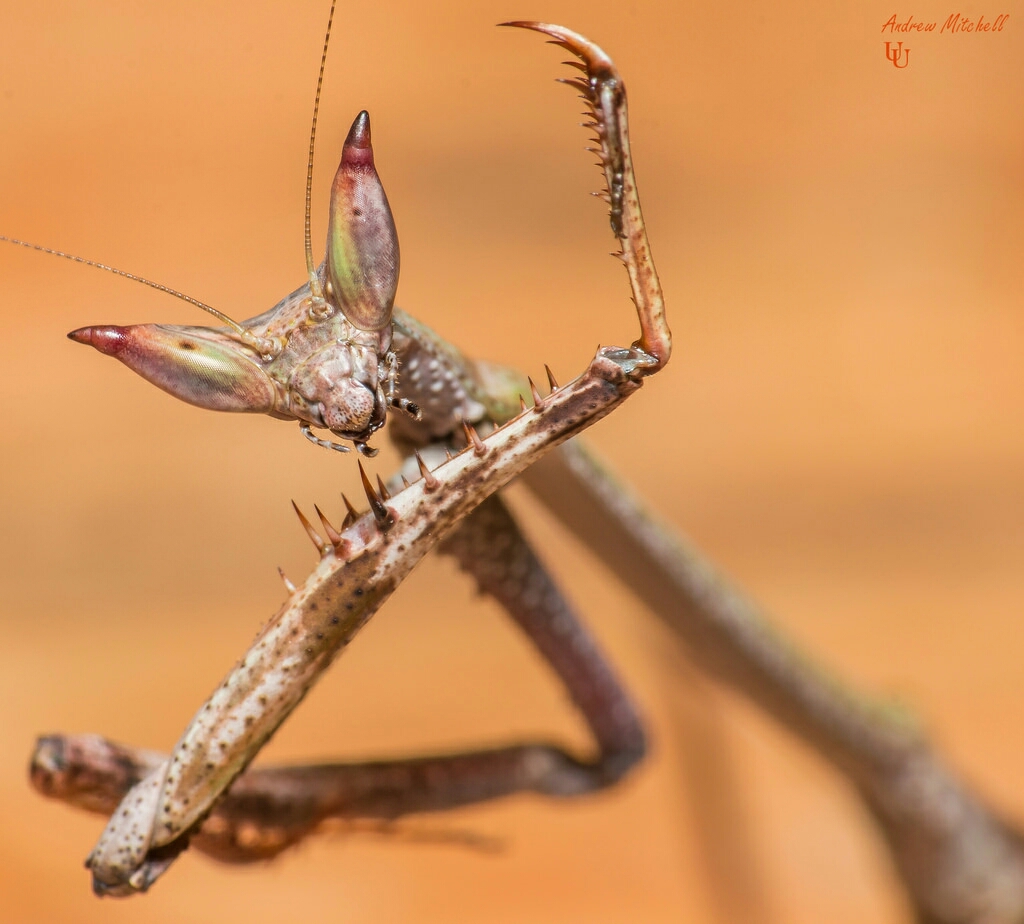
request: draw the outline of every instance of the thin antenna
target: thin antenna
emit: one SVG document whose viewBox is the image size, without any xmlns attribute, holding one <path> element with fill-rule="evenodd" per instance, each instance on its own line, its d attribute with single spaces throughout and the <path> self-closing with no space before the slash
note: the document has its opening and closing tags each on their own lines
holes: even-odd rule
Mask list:
<svg viewBox="0 0 1024 924">
<path fill-rule="evenodd" d="M 312 297 L 323 300 L 323 296 L 313 259 L 311 240 L 311 206 L 315 141 L 320 100 L 336 1 L 332 0 L 319 69 L 310 136 L 305 197 L 305 212 L 304 235 L 305 256 Z"/>
<path fill-rule="evenodd" d="M 2 235 L 0 235 L 0 240 L 43 253 L 63 258 L 73 262 L 100 269 L 175 297 L 207 312 L 229 327 L 242 338 L 248 340 L 252 335 L 236 321 L 217 309 L 197 299 L 172 288 L 129 272 L 75 255 Z"/>
</svg>

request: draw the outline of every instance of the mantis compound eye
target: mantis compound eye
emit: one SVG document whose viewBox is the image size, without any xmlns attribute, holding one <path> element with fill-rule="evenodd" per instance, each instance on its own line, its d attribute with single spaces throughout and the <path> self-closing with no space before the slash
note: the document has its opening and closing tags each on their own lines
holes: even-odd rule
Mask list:
<svg viewBox="0 0 1024 924">
<path fill-rule="evenodd" d="M 332 186 L 326 260 L 327 299 L 339 309 L 350 323 L 363 331 L 380 331 L 390 326 L 399 273 L 399 248 L 396 229 L 388 201 L 374 165 L 368 112 L 362 111 L 355 119 L 344 144 L 341 161 Z"/>
<path fill-rule="evenodd" d="M 177 398 L 202 408 L 225 411 L 267 413 L 274 406 L 275 388 L 271 379 L 231 338 L 208 328 L 146 324 L 129 326 L 102 325 L 81 328 L 67 335 L 74 341 L 90 345 L 102 353 L 113 356 L 148 381 Z"/>
</svg>

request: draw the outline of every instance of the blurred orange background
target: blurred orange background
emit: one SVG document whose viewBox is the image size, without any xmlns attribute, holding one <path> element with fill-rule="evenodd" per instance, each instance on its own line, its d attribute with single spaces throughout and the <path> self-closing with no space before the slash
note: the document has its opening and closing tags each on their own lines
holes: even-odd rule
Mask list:
<svg viewBox="0 0 1024 924">
<path fill-rule="evenodd" d="M 322 241 L 328 183 L 352 115 L 370 109 L 378 164 L 399 223 L 404 258 L 399 302 L 475 354 L 568 379 L 600 343 L 629 342 L 635 324 L 602 209 L 585 195 L 597 185 L 571 93 L 551 83 L 563 54 L 493 23 L 527 17 L 565 23 L 603 43 L 626 76 L 641 194 L 678 344 L 674 364 L 589 437 L 665 518 L 686 531 L 770 610 L 787 633 L 855 683 L 913 704 L 955 764 L 995 804 L 1024 823 L 1024 630 L 1024 272 L 1021 267 L 1024 50 L 1016 5 L 983 10 L 1012 14 L 1001 34 L 881 36 L 890 5 L 613 3 L 599 0 L 344 4 L 339 10 L 321 114 L 314 225 Z M 165 750 L 284 595 L 274 566 L 299 579 L 315 560 L 287 501 L 339 510 L 338 489 L 358 493 L 352 460 L 310 448 L 292 424 L 209 414 L 178 404 L 116 364 L 63 338 L 84 323 L 204 322 L 190 307 L 84 267 L 0 246 L 0 304 L 4 330 L 0 778 L 0 920 L 38 922 L 345 920 L 905 922 L 909 916 L 871 824 L 840 779 L 746 704 L 701 682 L 650 616 L 546 518 L 527 505 L 528 523 L 642 704 L 655 736 L 654 756 L 616 791 L 562 805 L 529 798 L 398 824 L 390 834 L 330 834 L 266 867 L 231 869 L 188 854 L 146 898 L 96 901 L 81 865 L 103 823 L 33 795 L 24 768 L 37 733 L 94 730 L 115 739 Z M 326 4 L 228 2 L 136 5 L 91 0 L 87 4 L 0 2 L 0 232 L 111 263 L 181 289 L 238 317 L 258 313 L 301 282 L 305 152 Z M 447 562 L 430 559 L 396 595 L 266 750 L 271 761 L 377 756 L 551 734 L 584 745 L 580 724 L 529 648 Z M 895 12 L 941 23 L 954 9 L 929 2 Z M 897 71 L 884 55 L 886 37 L 910 47 L 909 67 Z M 450 843 L 465 832 L 501 846 L 493 853 Z"/>
</svg>

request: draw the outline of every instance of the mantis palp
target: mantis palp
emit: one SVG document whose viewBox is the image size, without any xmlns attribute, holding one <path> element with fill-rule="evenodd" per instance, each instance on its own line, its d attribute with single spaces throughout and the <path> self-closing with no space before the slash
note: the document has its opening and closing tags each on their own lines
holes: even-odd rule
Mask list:
<svg viewBox="0 0 1024 924">
<path fill-rule="evenodd" d="M 792 665 L 784 665 L 784 669 L 776 679 L 783 690 L 782 703 L 774 702 L 772 695 L 765 695 L 764 688 L 757 687 L 757 683 L 753 683 L 755 696 L 772 706 L 804 734 L 812 739 L 842 765 L 845 770 L 852 772 L 857 782 L 869 791 L 876 785 L 881 786 L 874 777 L 867 773 L 862 777 L 857 776 L 862 768 L 854 767 L 852 771 L 849 763 L 857 761 L 858 753 L 853 753 L 863 744 L 863 740 L 857 740 L 864 732 L 866 722 L 855 709 L 852 714 L 852 720 L 845 730 L 841 729 L 839 737 L 843 738 L 845 732 L 849 732 L 849 739 L 838 743 L 834 740 L 822 742 L 821 737 L 823 729 L 814 727 L 816 720 L 820 725 L 830 725 L 836 714 L 830 711 L 831 707 L 826 703 L 827 721 L 823 721 L 820 713 L 815 716 L 815 708 L 818 703 L 813 696 L 801 706 L 810 707 L 810 717 L 798 715 L 793 719 L 793 703 L 785 701 L 785 690 L 787 682 L 792 685 L 793 678 Z M 880 720 L 882 735 L 881 745 L 892 745 L 897 755 L 905 742 L 903 736 L 906 730 L 898 726 L 891 729 L 885 721 Z M 575 466 L 575 470 L 578 474 L 587 463 L 584 458 L 576 455 L 565 457 Z M 914 736 L 910 734 L 909 741 L 915 756 L 919 754 L 918 742 Z M 892 753 L 883 747 L 875 750 L 876 755 L 881 754 L 882 758 L 888 759 Z M 667 604 L 663 600 L 657 601 L 658 607 L 663 613 L 671 608 L 671 604 Z M 621 558 L 621 552 L 613 549 L 606 552 L 609 558 Z M 567 488 L 563 486 L 558 492 L 558 499 L 564 500 Z M 741 676 L 731 678 L 742 687 L 745 679 Z M 824 729 L 825 737 L 835 730 L 834 726 Z M 837 725 L 843 726 L 845 720 L 841 714 Z M 747 652 L 748 656 L 756 658 L 756 652 Z M 591 530 L 590 536 L 598 536 L 599 532 Z M 659 590 L 651 591 L 648 584 L 649 591 L 657 597 Z M 869 796 L 874 795 L 877 801 L 879 794 L 869 792 Z M 612 498 L 606 495 L 605 499 L 610 502 Z M 848 744 L 850 740 L 856 741 L 853 745 Z M 744 670 L 737 670 L 737 674 L 742 674 Z M 920 887 L 926 889 L 927 883 Z M 549 470 L 548 475 L 554 477 Z M 724 597 L 728 602 L 728 594 Z M 746 683 L 751 684 L 748 677 Z M 788 692 L 792 695 L 792 689 Z"/>
</svg>

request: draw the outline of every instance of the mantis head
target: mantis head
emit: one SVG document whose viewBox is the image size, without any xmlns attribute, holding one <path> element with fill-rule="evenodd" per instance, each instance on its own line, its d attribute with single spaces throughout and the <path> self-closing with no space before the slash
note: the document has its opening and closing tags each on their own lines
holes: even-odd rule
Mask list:
<svg viewBox="0 0 1024 924">
<path fill-rule="evenodd" d="M 308 437 L 332 448 L 345 448 L 313 438 L 307 431 L 310 426 L 323 427 L 365 449 L 365 440 L 384 423 L 388 405 L 395 402 L 396 363 L 390 350 L 392 317 L 400 264 L 397 234 L 389 203 L 374 165 L 368 114 L 364 110 L 354 119 L 332 186 L 326 257 L 320 268 L 310 273 L 309 285 L 281 301 L 274 309 L 239 324 L 217 310 L 185 297 L 225 322 L 225 326 L 99 325 L 75 329 L 68 337 L 116 358 L 157 387 L 190 404 L 213 410 L 260 413 L 299 421 Z"/>
</svg>

